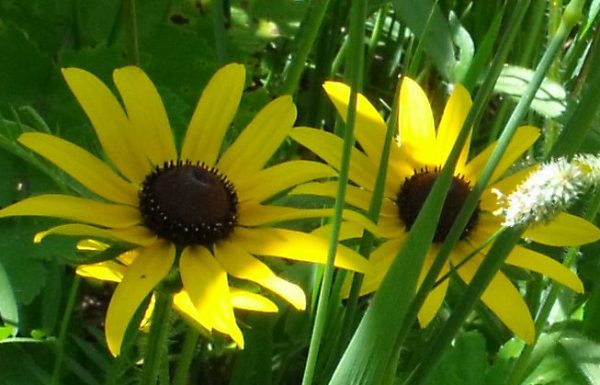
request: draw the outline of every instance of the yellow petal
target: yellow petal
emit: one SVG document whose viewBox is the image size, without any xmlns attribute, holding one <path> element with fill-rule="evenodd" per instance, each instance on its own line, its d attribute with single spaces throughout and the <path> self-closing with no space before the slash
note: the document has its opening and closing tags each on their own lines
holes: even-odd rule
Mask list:
<svg viewBox="0 0 600 385">
<path fill-rule="evenodd" d="M 137 225 L 141 219 L 139 210 L 133 207 L 121 205 L 104 203 L 77 197 L 62 195 L 55 195 L 50 194 L 32 197 L 25 199 L 5 208 L 0 211 L 0 217 L 19 216 L 42 216 L 60 218 L 102 226 L 114 228 L 124 228 Z"/>
<path fill-rule="evenodd" d="M 131 124 L 120 105 L 111 92 L 101 81 L 89 72 L 75 68 L 67 68 L 62 70 L 64 78 L 89 118 L 93 126 L 105 152 L 121 173 L 131 181 L 139 185 L 151 169 L 139 142 L 139 138 L 135 137 Z"/>
<path fill-rule="evenodd" d="M 333 169 L 322 163 L 300 160 L 294 160 L 278 164 L 255 173 L 248 175 L 241 180 L 235 183 L 238 194 L 239 201 L 253 200 L 262 201 L 292 187 L 311 180 L 336 176 L 337 174 Z"/>
<path fill-rule="evenodd" d="M 597 241 L 600 237 L 600 229 L 590 222 L 582 218 L 566 213 L 561 213 L 547 224 L 532 226 L 525 231 L 523 237 L 545 245 L 556 246 L 578 246 Z"/>
<path fill-rule="evenodd" d="M 516 335 L 522 339 L 527 343 L 532 343 L 534 339 L 535 333 L 533 320 L 526 304 L 519 292 L 510 281 L 503 273 L 499 272 L 492 280 L 480 298 L 490 310 Z M 473 277 L 482 260 L 481 255 L 476 255 L 457 270 L 459 276 L 468 284 Z"/>
<path fill-rule="evenodd" d="M 84 239 L 79 241 L 76 245 L 76 249 L 79 251 L 102 251 L 107 250 L 110 246 L 109 244 L 92 239 Z M 38 237 L 39 233 L 34 237 L 34 242 L 36 242 Z"/>
<path fill-rule="evenodd" d="M 227 64 L 217 71 L 210 80 L 201 95 L 187 130 L 182 149 L 182 158 L 191 160 L 192 162 L 200 161 L 210 165 L 214 165 L 221 148 L 224 136 L 234 117 L 240 101 L 245 81 L 245 68 L 242 64 Z"/>
<path fill-rule="evenodd" d="M 258 260 L 233 242 L 224 241 L 215 243 L 215 255 L 217 260 L 224 269 L 231 275 L 237 278 L 249 280 L 258 284 L 278 294 L 297 309 L 302 310 L 306 309 L 306 298 L 302 288 L 277 276 L 268 266 Z"/>
<path fill-rule="evenodd" d="M 404 77 L 401 85 L 398 116 L 401 150 L 410 155 L 419 162 L 424 165 L 436 165 L 438 158 L 436 145 L 434 121 L 430 105 L 426 94 L 416 82 L 408 77 Z"/>
<path fill-rule="evenodd" d="M 234 307 L 240 309 L 254 311 L 272 313 L 276 313 L 278 309 L 277 305 L 267 298 L 258 294 L 234 288 L 230 288 L 231 299 Z"/>
<path fill-rule="evenodd" d="M 333 216 L 333 209 L 306 209 L 282 206 L 266 205 L 262 205 L 257 202 L 250 201 L 240 203 L 238 214 L 238 223 L 243 226 L 256 226 L 293 220 L 310 218 L 329 217 Z M 378 228 L 364 216 L 357 212 L 352 210 L 343 210 L 342 214 L 342 218 L 359 224 L 374 234 L 379 234 Z"/>
<path fill-rule="evenodd" d="M 512 139 L 494 172 L 490 181 L 491 184 L 498 180 L 506 171 L 526 150 L 530 148 L 540 135 L 540 130 L 532 126 L 521 126 L 516 131 Z M 496 146 L 497 142 L 494 142 L 469 162 L 464 169 L 464 175 L 471 181 L 477 181 L 482 170 Z"/>
<path fill-rule="evenodd" d="M 380 216 L 378 225 L 379 235 L 385 238 L 394 238 L 403 237 L 407 233 L 405 225 L 398 215 L 394 216 L 390 216 L 388 217 L 384 216 Z"/>
<path fill-rule="evenodd" d="M 421 327 L 425 327 L 435 318 L 444 300 L 447 290 L 450 281 L 446 278 L 437 283 L 437 285 L 432 288 L 419 311 L 418 318 Z M 424 265 L 419 278 L 419 287 L 430 269 L 434 259 L 437 255 L 439 248 L 435 247 L 431 247 L 424 263 Z M 448 263 L 445 263 L 439 275 L 440 279 L 448 274 L 449 268 Z"/>
<path fill-rule="evenodd" d="M 235 231 L 231 238 L 231 242 L 237 242 L 251 254 L 285 258 L 302 261 L 325 264 L 327 258 L 329 243 L 327 239 L 313 235 L 291 230 L 271 228 L 259 228 L 249 229 L 238 227 Z M 370 268 L 369 262 L 353 250 L 342 245 L 338 245 L 335 261 L 335 266 L 346 269 L 362 272 L 368 271 Z"/>
<path fill-rule="evenodd" d="M 355 129 L 355 135 L 358 141 L 365 152 L 373 161 L 378 162 L 381 156 L 387 126 L 377 110 L 371 104 L 366 97 L 359 93 L 357 96 Z M 335 106 L 342 119 L 346 122 L 350 95 L 350 87 L 343 83 L 329 81 L 324 83 L 323 88 Z"/>
<path fill-rule="evenodd" d="M 306 183 L 295 188 L 288 194 L 292 195 L 312 195 L 324 197 L 334 198 L 337 196 L 338 186 L 338 181 L 332 182 L 318 182 Z M 346 188 L 345 202 L 350 205 L 367 211 L 372 197 L 372 192 L 350 185 L 349 184 Z"/>
<path fill-rule="evenodd" d="M 372 265 L 371 270 L 364 275 L 360 293 L 361 296 L 376 291 L 379 287 L 389 268 L 399 251 L 405 239 L 390 239 L 378 247 L 370 255 L 369 260 Z M 342 292 L 347 296 L 348 295 L 349 287 Z"/>
<path fill-rule="evenodd" d="M 353 222 L 343 221 L 341 225 L 339 236 L 339 241 L 356 238 L 361 238 L 365 230 L 364 227 Z M 312 231 L 311 234 L 322 237 L 328 239 L 331 237 L 332 223 L 329 223 L 318 228 Z"/>
<path fill-rule="evenodd" d="M 452 149 L 472 104 L 471 98 L 467 90 L 461 84 L 456 84 L 452 93 L 449 98 L 444 110 L 443 116 L 439 125 L 437 136 L 437 147 L 438 155 L 437 164 L 441 165 L 444 164 Z M 456 168 L 459 173 L 466 162 L 470 146 L 470 133 L 468 139 L 465 143 L 461 153 Z"/>
<path fill-rule="evenodd" d="M 243 335 L 236 322 L 231 300 L 226 272 L 220 266 L 207 249 L 201 246 L 191 246 L 185 248 L 179 261 L 180 273 L 184 287 L 194 305 L 203 318 L 203 324 L 210 325 L 209 331 L 214 329 L 230 336 L 239 347 L 243 348 L 244 344 Z"/>
<path fill-rule="evenodd" d="M 577 275 L 568 268 L 557 261 L 547 256 L 525 248 L 524 247 L 516 246 L 508 257 L 505 263 L 515 266 L 537 272 L 550 278 L 578 293 L 583 293 L 584 289 L 583 284 Z"/>
<path fill-rule="evenodd" d="M 296 108 L 290 96 L 282 96 L 272 101 L 259 112 L 229 148 L 225 152 L 218 163 L 218 168 L 234 181 L 239 180 L 246 176 L 257 172 L 263 168 L 266 163 L 273 155 L 290 132 L 296 119 Z"/>
<path fill-rule="evenodd" d="M 138 202 L 137 189 L 131 184 L 124 180 L 102 161 L 95 157 L 85 150 L 73 144 L 58 137 L 41 133 L 30 132 L 22 134 L 17 141 L 50 161 L 97 195 L 114 202 L 135 206 Z"/>
<path fill-rule="evenodd" d="M 142 144 L 145 154 L 153 165 L 161 165 L 166 161 L 178 159 L 173 137 L 167 115 L 158 91 L 148 77 L 139 67 L 128 66 L 113 71 L 113 80 L 118 89 L 126 108 L 128 117 L 132 124 L 136 137 Z"/>
<path fill-rule="evenodd" d="M 139 254 L 132 264 L 128 267 L 123 279 L 116 289 L 113 295 L 107 311 L 105 331 L 107 342 L 109 349 L 114 356 L 119 354 L 123 338 L 129 323 L 139 306 L 156 285 L 167 275 L 173 264 L 175 256 L 175 246 L 165 241 L 159 241 L 148 247 L 139 250 Z"/>
<path fill-rule="evenodd" d="M 122 241 L 133 244 L 143 246 L 148 246 L 156 240 L 157 236 L 145 227 L 141 226 L 135 226 L 122 229 L 105 229 L 83 224 L 67 224 L 54 227 L 36 234 L 34 238 L 34 243 L 39 243 L 47 236 L 53 234 L 59 235 L 80 236 L 86 236 L 98 238 Z"/>
<path fill-rule="evenodd" d="M 535 166 L 528 167 L 500 180 L 486 189 L 483 194 L 480 201 L 480 207 L 486 211 L 492 212 L 500 208 L 501 204 L 503 203 L 501 199 L 499 201 L 499 196 L 506 196 L 512 193 L 516 188 L 520 184 L 527 178 L 527 176 L 539 167 L 539 165 L 533 165 Z"/>
<path fill-rule="evenodd" d="M 126 266 L 125 266 L 114 261 L 105 261 L 99 263 L 87 265 L 79 265 L 76 269 L 76 274 L 83 277 L 97 279 L 102 281 L 117 282 L 115 283 L 121 282 L 126 271 Z"/>
<path fill-rule="evenodd" d="M 299 127 L 295 127 L 289 136 L 296 141 L 309 149 L 338 171 L 341 163 L 341 159 L 343 143 L 342 139 L 330 133 L 321 130 Z M 358 185 L 367 189 L 372 190 L 378 170 L 377 166 L 362 153 L 356 149 L 353 149 L 349 169 L 349 178 Z"/>
<path fill-rule="evenodd" d="M 183 290 L 175 294 L 173 301 L 175 309 L 190 323 L 201 329 L 205 329 L 209 332 L 212 328 L 212 320 L 205 315 L 203 316 L 194 305 L 190 297 L 186 291 Z"/>
</svg>

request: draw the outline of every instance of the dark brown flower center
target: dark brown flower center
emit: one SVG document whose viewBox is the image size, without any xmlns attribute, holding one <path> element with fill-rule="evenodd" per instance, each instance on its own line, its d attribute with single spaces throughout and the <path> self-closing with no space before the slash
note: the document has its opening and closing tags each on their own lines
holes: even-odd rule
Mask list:
<svg viewBox="0 0 600 385">
<path fill-rule="evenodd" d="M 181 246 L 200 244 L 208 246 L 219 240 L 226 238 L 232 231 L 236 222 L 238 200 L 233 184 L 215 168 L 210 168 L 203 164 L 179 161 L 175 162 L 167 162 L 161 167 L 157 167 L 144 181 L 139 196 L 139 206 L 145 226 L 161 237 Z"/>
<path fill-rule="evenodd" d="M 399 210 L 399 215 L 406 227 L 407 231 L 410 230 L 418 215 L 435 181 L 439 174 L 439 169 L 435 168 L 432 172 L 426 168 L 415 172 L 412 176 L 406 178 L 397 196 L 397 203 Z M 441 243 L 445 240 L 468 195 L 471 191 L 470 182 L 462 176 L 454 176 L 447 196 L 442 211 L 434 236 L 434 242 Z M 461 235 L 460 239 L 465 239 L 475 226 L 478 219 L 480 210 L 478 205 L 476 209 L 471 216 L 466 227 Z"/>
</svg>

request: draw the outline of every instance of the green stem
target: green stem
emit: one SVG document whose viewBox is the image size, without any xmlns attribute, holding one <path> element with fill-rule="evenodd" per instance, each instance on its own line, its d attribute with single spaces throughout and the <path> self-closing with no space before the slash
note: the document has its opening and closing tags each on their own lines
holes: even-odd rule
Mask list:
<svg viewBox="0 0 600 385">
<path fill-rule="evenodd" d="M 60 328 L 57 342 L 56 343 L 56 357 L 50 383 L 52 385 L 59 385 L 60 381 L 60 376 L 64 354 L 64 349 L 68 328 L 71 318 L 79 290 L 79 286 L 81 281 L 80 277 L 76 275 L 73 280 L 70 291 Z"/>
<path fill-rule="evenodd" d="M 223 0 L 213 0 L 212 8 L 213 18 L 213 27 L 214 37 L 216 48 L 217 60 L 221 65 L 226 64 L 227 56 L 227 51 L 225 38 L 226 36 L 225 22 L 226 24 L 225 14 L 225 10 Z"/>
<path fill-rule="evenodd" d="M 194 356 L 195 351 L 200 334 L 195 328 L 188 326 L 188 328 L 179 357 L 172 385 L 186 385 L 188 382 L 189 372 Z"/>
<path fill-rule="evenodd" d="M 135 0 L 123 0 L 123 12 L 126 37 L 126 50 L 127 58 L 130 64 L 137 65 L 140 63 L 139 56 L 138 33 L 137 28 L 136 9 Z"/>
<path fill-rule="evenodd" d="M 141 376 L 140 385 L 156 385 L 163 351 L 166 345 L 168 335 L 168 331 L 170 323 L 170 315 L 173 299 L 172 295 L 158 290 L 155 293 L 156 300 L 152 316 L 150 331 L 148 338 L 148 342 L 144 359 L 144 363 Z"/>
<path fill-rule="evenodd" d="M 301 27 L 296 36 L 296 49 L 286 70 L 285 78 L 280 93 L 285 94 L 294 94 L 298 86 L 300 78 L 313 45 L 318 33 L 328 5 L 329 0 L 312 0 L 310 3 Z"/>
<path fill-rule="evenodd" d="M 315 319 L 315 323 L 311 337 L 305 371 L 303 376 L 302 385 L 309 385 L 313 382 L 319 349 L 327 321 L 329 308 L 329 299 L 333 277 L 333 268 L 339 237 L 345 200 L 346 189 L 348 182 L 350 157 L 354 142 L 354 126 L 356 118 L 357 88 L 361 83 L 363 67 L 363 40 L 366 15 L 366 0 L 358 0 L 352 3 L 351 14 L 350 35 L 351 59 L 349 67 L 351 90 L 345 129 L 343 138 L 344 142 L 338 180 L 338 187 L 334 209 L 334 215 L 332 221 L 332 232 L 329 245 L 328 256 L 322 279 Z"/>
<path fill-rule="evenodd" d="M 368 218 L 375 223 L 377 223 L 383 202 L 386 179 L 389 160 L 389 152 L 393 137 L 397 129 L 397 123 L 399 100 L 399 87 L 401 82 L 399 80 L 397 87 L 387 127 L 386 135 L 379 163 L 378 172 L 371 200 L 367 214 Z M 354 275 L 346 307 L 346 311 L 341 342 L 346 344 L 350 337 L 350 333 L 354 329 L 357 312 L 358 300 L 360 289 L 364 276 L 358 273 Z M 372 248 L 374 239 L 373 235 L 365 231 L 361 240 L 359 247 L 359 253 L 367 258 Z"/>
</svg>

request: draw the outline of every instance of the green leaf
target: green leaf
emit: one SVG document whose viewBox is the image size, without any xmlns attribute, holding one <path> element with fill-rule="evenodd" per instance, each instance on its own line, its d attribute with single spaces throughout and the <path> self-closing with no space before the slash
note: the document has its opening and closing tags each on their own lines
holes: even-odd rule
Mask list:
<svg viewBox="0 0 600 385">
<path fill-rule="evenodd" d="M 486 346 L 485 338 L 480 334 L 476 332 L 467 332 L 458 336 L 453 347 L 448 350 L 432 374 L 427 384 L 432 385 L 438 384 L 451 385 L 487 385 L 486 377 L 482 375 L 488 368 Z"/>
<path fill-rule="evenodd" d="M 449 15 L 449 21 L 453 40 L 459 49 L 458 52 L 459 57 L 453 69 L 452 79 L 456 82 L 462 82 L 468 71 L 474 55 L 474 43 L 469 33 L 462 25 L 457 15 L 451 11 Z"/>
<path fill-rule="evenodd" d="M 566 109 L 566 91 L 560 84 L 550 79 L 545 78 L 535 95 L 535 97 L 531 104 L 531 108 L 542 115 L 548 118 L 555 118 L 561 115 Z M 522 67 L 507 65 L 503 69 L 499 79 L 494 88 L 495 92 L 502 93 L 507 95 L 516 101 L 520 98 L 531 81 L 534 71 Z"/>
<path fill-rule="evenodd" d="M 579 335 L 562 338 L 558 344 L 564 348 L 564 357 L 568 359 L 573 366 L 577 369 L 590 385 L 600 385 L 600 343 Z"/>
<path fill-rule="evenodd" d="M 440 8 L 437 3 L 432 0 L 395 0 L 391 2 L 395 8 L 397 16 L 421 41 L 424 49 L 431 59 L 443 77 L 447 80 L 452 80 L 452 73 L 456 63 L 454 48 L 451 37 L 452 35 L 450 27 Z"/>
<path fill-rule="evenodd" d="M 10 335 L 15 336 L 18 330 L 16 326 L 19 324 L 19 317 L 16 298 L 14 291 L 4 266 L 0 262 L 0 314 L 2 322 L 7 325 L 4 329 L 4 333 L 0 333 L 0 339 L 6 338 Z M 10 330 L 9 334 L 5 336 L 6 330 Z"/>
</svg>

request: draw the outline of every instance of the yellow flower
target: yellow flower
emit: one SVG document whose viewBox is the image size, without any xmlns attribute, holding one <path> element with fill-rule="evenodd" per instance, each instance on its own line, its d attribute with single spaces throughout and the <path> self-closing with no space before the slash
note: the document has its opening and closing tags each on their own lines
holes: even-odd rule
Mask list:
<svg viewBox="0 0 600 385">
<path fill-rule="evenodd" d="M 373 251 L 370 258 L 373 264 L 373 272 L 365 274 L 361 295 L 376 291 L 397 252 L 402 245 L 441 167 L 445 163 L 472 103 L 469 93 L 460 85 L 456 85 L 448 101 L 436 133 L 431 107 L 426 95 L 416 82 L 404 77 L 400 93 L 399 104 L 399 146 L 391 145 L 383 205 L 378 222 L 379 230 L 385 241 Z M 440 277 L 448 275 L 451 265 L 455 266 L 459 277 L 469 283 L 490 246 L 474 252 L 501 227 L 502 219 L 492 213 L 498 209 L 496 190 L 508 195 L 527 175 L 529 169 L 501 179 L 507 170 L 539 137 L 539 129 L 529 126 L 521 126 L 517 131 L 460 239 L 451 254 L 449 262 L 440 273 Z M 350 178 L 357 186 L 348 186 L 346 203 L 363 210 L 367 209 L 371 198 L 383 146 L 386 124 L 376 110 L 363 95 L 358 96 L 355 136 L 363 151 L 354 148 L 350 169 Z M 477 180 L 495 144 L 468 160 L 470 137 L 460 155 L 449 194 L 419 281 L 423 279 L 472 187 Z M 534 325 L 529 311 L 518 290 L 503 273 L 499 271 L 480 298 L 510 330 L 529 343 L 534 339 Z M 563 212 L 549 223 L 528 229 L 523 236 L 536 242 L 556 246 L 575 246 L 600 239 L 600 230 L 585 220 Z M 517 246 L 507 259 L 507 264 L 543 274 L 579 293 L 583 291 L 583 286 L 577 275 L 553 259 L 521 246 Z M 291 136 L 333 166 L 338 165 L 341 152 L 341 140 L 328 132 L 296 127 Z M 419 322 L 424 327 L 432 320 L 442 304 L 448 285 L 448 280 L 444 278 L 430 293 L 419 314 Z M 326 82 L 324 88 L 342 117 L 346 117 L 350 90 L 348 86 L 335 82 Z M 333 196 L 335 184 L 312 182 L 295 189 L 292 193 Z M 347 222 L 342 235 L 347 238 L 359 235 L 362 230 Z"/>
<path fill-rule="evenodd" d="M 254 297 L 229 288 L 228 275 L 257 284 L 274 292 L 298 309 L 305 309 L 305 295 L 300 287 L 279 277 L 254 255 L 285 258 L 320 263 L 326 261 L 327 241 L 322 238 L 296 231 L 271 227 L 272 222 L 325 215 L 328 210 L 309 210 L 264 204 L 262 202 L 300 183 L 333 175 L 334 171 L 325 165 L 301 160 L 285 162 L 268 168 L 264 166 L 292 129 L 297 111 L 290 96 L 282 96 L 268 103 L 253 119 L 234 142 L 222 152 L 223 138 L 236 113 L 245 82 L 245 68 L 239 64 L 230 64 L 220 69 L 211 79 L 201 95 L 186 132 L 180 151 L 178 151 L 161 98 L 151 81 L 141 69 L 131 66 L 115 70 L 112 76 L 123 103 L 124 109 L 107 87 L 93 75 L 81 69 L 69 68 L 62 70 L 66 81 L 91 121 L 107 159 L 103 161 L 81 148 L 58 137 L 41 133 L 24 133 L 17 141 L 52 162 L 92 192 L 97 197 L 87 198 L 65 195 L 42 195 L 29 198 L 0 210 L 0 217 L 32 215 L 62 218 L 72 222 L 52 228 L 37 236 L 37 242 L 50 233 L 122 241 L 132 245 L 134 257 L 125 263 L 121 257 L 122 278 L 113 295 L 106 316 L 106 338 L 111 353 L 118 355 L 126 328 L 137 308 L 177 262 L 184 291 L 196 310 L 193 315 L 208 331 L 216 330 L 230 336 L 242 348 L 243 336 L 235 320 L 233 306 L 264 310 L 265 304 L 253 304 Z M 367 269 L 368 263 L 351 249 L 339 248 L 335 266 L 360 271 Z"/>
</svg>

